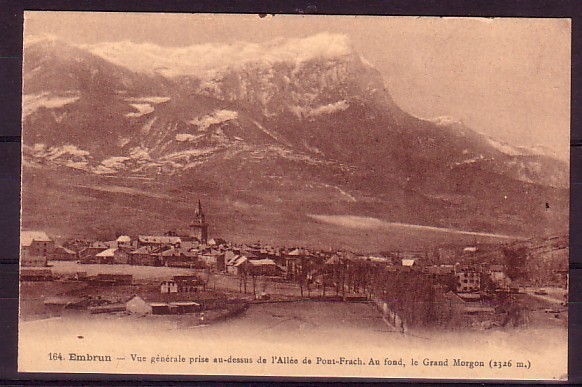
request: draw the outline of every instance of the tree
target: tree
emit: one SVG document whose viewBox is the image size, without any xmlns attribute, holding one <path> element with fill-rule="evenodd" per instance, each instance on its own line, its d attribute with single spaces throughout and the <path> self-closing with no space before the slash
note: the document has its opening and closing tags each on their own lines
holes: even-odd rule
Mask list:
<svg viewBox="0 0 582 387">
<path fill-rule="evenodd" d="M 303 256 L 301 259 L 299 273 L 298 271 L 297 278 L 300 288 L 300 297 L 303 298 L 304 296 L 304 284 L 306 279 L 305 268 L 305 259 Z"/>
<path fill-rule="evenodd" d="M 247 291 L 247 279 L 248 279 L 246 267 L 246 261 L 245 263 L 239 266 L 239 292 L 242 292 L 244 286 L 244 292 L 246 295 Z"/>
<path fill-rule="evenodd" d="M 526 274 L 526 265 L 528 258 L 528 249 L 525 247 L 512 248 L 510 247 L 505 247 L 503 251 L 505 259 L 505 264 L 507 268 L 507 273 L 511 279 L 515 280 L 516 279 L 524 278 Z"/>
</svg>

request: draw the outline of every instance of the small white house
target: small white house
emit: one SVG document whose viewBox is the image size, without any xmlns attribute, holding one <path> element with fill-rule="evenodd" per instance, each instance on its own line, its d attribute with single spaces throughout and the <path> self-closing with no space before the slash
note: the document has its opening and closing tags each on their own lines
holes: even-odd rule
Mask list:
<svg viewBox="0 0 582 387">
<path fill-rule="evenodd" d="M 116 240 L 118 249 L 119 248 L 130 248 L 132 247 L 131 243 L 131 239 L 129 236 L 123 235 L 121 236 L 119 236 Z"/>
<path fill-rule="evenodd" d="M 173 293 L 178 293 L 178 284 L 174 281 L 163 281 L 160 286 L 160 293 L 164 294 Z"/>
</svg>

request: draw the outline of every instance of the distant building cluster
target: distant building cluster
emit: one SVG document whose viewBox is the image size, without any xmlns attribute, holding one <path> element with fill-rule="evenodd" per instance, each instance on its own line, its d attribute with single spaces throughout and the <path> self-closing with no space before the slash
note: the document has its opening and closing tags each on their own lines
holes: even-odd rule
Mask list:
<svg viewBox="0 0 582 387">
<path fill-rule="evenodd" d="M 25 231 L 21 232 L 21 278 L 28 280 L 43 280 L 50 276 L 50 269 L 46 269 L 48 260 L 61 260 L 78 261 L 83 264 L 116 264 L 206 269 L 210 271 L 244 278 L 245 292 L 247 277 L 271 277 L 296 282 L 308 289 L 319 287 L 336 289 L 337 293 L 348 291 L 360 292 L 372 286 L 378 272 L 393 273 L 413 273 L 424 277 L 432 283 L 441 285 L 467 299 L 479 299 L 481 292 L 498 290 L 511 291 L 512 283 L 499 245 L 461 246 L 457 245 L 439 246 L 432 251 L 394 251 L 373 255 L 358 255 L 347 251 L 316 250 L 299 247 L 277 247 L 260 243 L 236 245 L 219 238 L 208 239 L 208 224 L 199 200 L 188 236 L 169 231 L 162 235 L 121 235 L 113 241 L 70 240 L 62 246 L 56 246 L 54 242 L 44 231 Z M 166 281 L 161 284 L 161 293 L 179 293 L 193 291 L 197 285 L 191 282 L 183 281 Z"/>
</svg>

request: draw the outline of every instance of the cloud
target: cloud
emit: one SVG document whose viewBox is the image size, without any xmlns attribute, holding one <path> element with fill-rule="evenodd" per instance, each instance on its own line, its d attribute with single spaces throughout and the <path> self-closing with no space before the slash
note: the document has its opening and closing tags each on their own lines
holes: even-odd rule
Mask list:
<svg viewBox="0 0 582 387">
<path fill-rule="evenodd" d="M 207 73 L 209 77 L 216 74 L 216 69 L 237 68 L 251 62 L 256 62 L 270 64 L 280 62 L 287 62 L 300 63 L 319 57 L 331 58 L 346 55 L 352 52 L 352 46 L 347 36 L 342 34 L 321 33 L 305 38 L 275 39 L 262 44 L 242 42 L 238 42 L 231 44 L 201 44 L 184 47 L 163 47 L 149 43 L 134 43 L 130 41 L 108 42 L 81 46 L 94 54 L 102 57 L 114 63 L 131 69 L 135 71 L 147 73 L 161 73 L 167 76 L 174 76 Z"/>
</svg>

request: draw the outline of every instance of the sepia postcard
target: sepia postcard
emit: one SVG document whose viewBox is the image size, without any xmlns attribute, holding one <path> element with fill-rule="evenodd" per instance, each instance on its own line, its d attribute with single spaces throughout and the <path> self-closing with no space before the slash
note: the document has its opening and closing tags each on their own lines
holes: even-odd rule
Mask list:
<svg viewBox="0 0 582 387">
<path fill-rule="evenodd" d="M 22 186 L 18 371 L 23 372 L 321 377 L 553 380 L 567 380 L 568 341 L 569 176 L 571 20 L 567 19 L 269 15 L 65 12 L 25 12 L 22 101 Z"/>
</svg>

